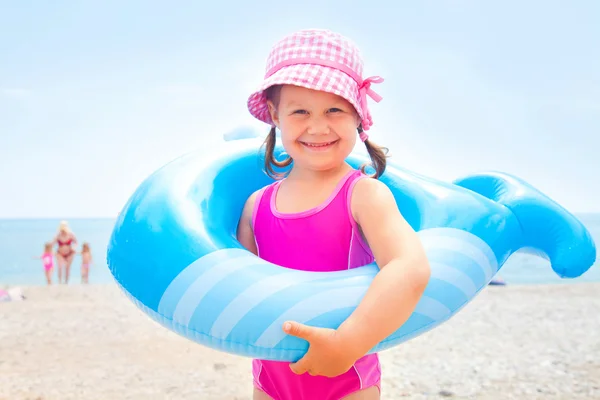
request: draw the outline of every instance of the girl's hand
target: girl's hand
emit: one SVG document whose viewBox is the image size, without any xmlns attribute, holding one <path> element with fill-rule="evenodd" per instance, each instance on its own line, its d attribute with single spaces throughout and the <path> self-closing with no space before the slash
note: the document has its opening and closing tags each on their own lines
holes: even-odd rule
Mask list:
<svg viewBox="0 0 600 400">
<path fill-rule="evenodd" d="M 291 335 L 305 340 L 309 342 L 309 349 L 305 355 L 298 361 L 289 365 L 293 372 L 299 375 L 303 374 L 307 372 L 313 376 L 335 377 L 348 371 L 362 355 L 352 354 L 352 346 L 345 342 L 336 330 L 323 328 L 313 327 L 294 322 L 286 322 L 283 326 L 284 332 Z"/>
</svg>

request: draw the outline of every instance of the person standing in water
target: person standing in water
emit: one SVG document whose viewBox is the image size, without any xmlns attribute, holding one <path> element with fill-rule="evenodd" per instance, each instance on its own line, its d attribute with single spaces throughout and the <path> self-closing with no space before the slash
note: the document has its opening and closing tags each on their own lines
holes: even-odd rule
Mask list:
<svg viewBox="0 0 600 400">
<path fill-rule="evenodd" d="M 82 256 L 81 265 L 81 284 L 85 284 L 89 283 L 89 270 L 92 263 L 93 262 L 92 255 L 89 243 L 86 242 L 82 244 L 81 258 Z"/>
<path fill-rule="evenodd" d="M 50 242 L 46 243 L 45 242 L 44 251 L 41 256 L 34 257 L 34 259 L 41 259 L 43 263 L 46 280 L 48 285 L 51 285 L 52 281 L 52 275 L 54 264 L 53 244 Z"/>
<path fill-rule="evenodd" d="M 57 245 L 56 260 L 57 258 L 57 270 L 58 284 L 62 283 L 63 269 L 64 271 L 64 283 L 67 284 L 69 279 L 70 270 L 74 257 L 76 253 L 75 246 L 77 243 L 77 238 L 71 230 L 67 221 L 60 221 L 58 232 L 52 242 L 52 243 Z"/>
</svg>

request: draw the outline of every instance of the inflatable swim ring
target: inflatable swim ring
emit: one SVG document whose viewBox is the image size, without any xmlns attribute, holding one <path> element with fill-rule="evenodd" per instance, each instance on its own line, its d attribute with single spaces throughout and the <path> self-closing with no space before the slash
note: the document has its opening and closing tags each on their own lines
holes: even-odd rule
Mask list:
<svg viewBox="0 0 600 400">
<path fill-rule="evenodd" d="M 252 192 L 273 181 L 262 172 L 262 158 L 258 152 L 260 141 L 249 139 L 226 143 L 223 148 L 184 156 L 161 168 L 140 185 L 119 215 L 109 243 L 107 261 L 114 278 L 130 299 L 152 318 L 168 328 L 200 344 L 237 355 L 282 361 L 296 361 L 308 350 L 307 341 L 282 333 L 282 322 L 288 319 L 315 326 L 337 328 L 357 306 L 379 269 L 375 264 L 345 271 L 324 273 L 293 270 L 266 262 L 244 249 L 236 239 L 236 226 L 246 199 Z M 510 255 L 521 249 L 530 249 L 547 258 L 558 275 L 565 278 L 578 277 L 595 262 L 596 250 L 589 232 L 574 216 L 522 180 L 504 173 L 487 173 L 468 176 L 451 183 L 440 182 L 414 173 L 391 163 L 380 180 L 391 188 L 401 212 L 422 239 L 431 267 L 431 279 L 415 311 L 402 327 L 373 348 L 371 352 L 384 350 L 430 330 L 452 317 L 486 287 Z M 353 153 L 347 161 L 357 168 L 368 160 Z M 275 153 L 281 156 L 282 148 L 277 148 Z"/>
</svg>

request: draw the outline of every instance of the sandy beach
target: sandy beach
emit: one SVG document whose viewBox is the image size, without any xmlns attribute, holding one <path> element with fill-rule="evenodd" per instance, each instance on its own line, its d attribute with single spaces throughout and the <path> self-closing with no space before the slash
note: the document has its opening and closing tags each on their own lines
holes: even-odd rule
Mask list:
<svg viewBox="0 0 600 400">
<path fill-rule="evenodd" d="M 115 286 L 108 285 L 24 287 L 25 301 L 0 303 L 0 399 L 207 399 L 251 399 L 250 360 L 202 347 L 158 325 L 135 307 Z M 472 399 L 600 399 L 600 284 L 489 287 L 454 318 L 430 332 L 394 349 L 381 353 L 383 368 L 383 399 L 418 399 L 441 398 Z"/>
</svg>

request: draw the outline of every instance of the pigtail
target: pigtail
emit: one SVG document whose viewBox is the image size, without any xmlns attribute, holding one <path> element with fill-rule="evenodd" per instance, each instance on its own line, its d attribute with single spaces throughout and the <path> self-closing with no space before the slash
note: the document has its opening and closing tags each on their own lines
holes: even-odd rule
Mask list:
<svg viewBox="0 0 600 400">
<path fill-rule="evenodd" d="M 292 158 L 288 156 L 284 161 L 278 161 L 275 157 L 274 152 L 276 141 L 276 128 L 272 127 L 264 143 L 265 149 L 265 154 L 264 167 L 267 175 L 274 179 L 280 179 L 282 176 L 282 174 L 275 171 L 274 167 L 283 168 L 287 167 L 293 162 Z"/>
<path fill-rule="evenodd" d="M 273 126 L 264 142 L 265 150 L 264 168 L 267 175 L 274 179 L 280 179 L 286 175 L 275 171 L 274 167 L 281 168 L 288 167 L 293 162 L 292 158 L 288 156 L 285 160 L 279 161 L 275 158 L 274 153 L 276 142 L 276 127 Z M 270 100 L 277 108 L 280 99 L 281 85 L 269 86 L 265 91 L 265 96 L 266 100 Z"/>
<path fill-rule="evenodd" d="M 387 161 L 386 163 L 387 156 L 389 149 L 378 145 L 372 142 L 368 139 L 364 142 L 368 153 L 371 160 L 371 164 L 365 164 L 361 166 L 361 171 L 366 174 L 366 167 L 370 166 L 375 169 L 375 173 L 370 176 L 376 179 L 380 177 L 385 172 Z M 362 126 L 359 126 L 359 135 L 362 131 Z"/>
</svg>

